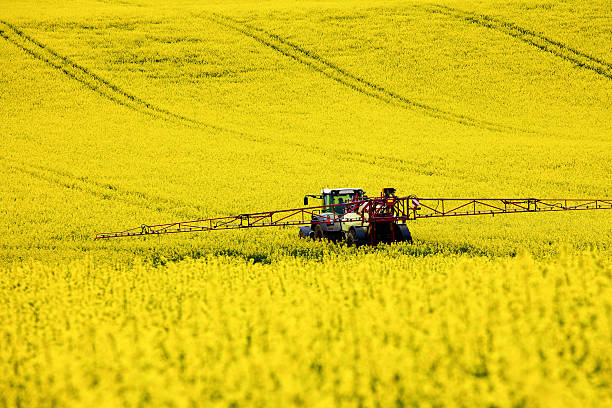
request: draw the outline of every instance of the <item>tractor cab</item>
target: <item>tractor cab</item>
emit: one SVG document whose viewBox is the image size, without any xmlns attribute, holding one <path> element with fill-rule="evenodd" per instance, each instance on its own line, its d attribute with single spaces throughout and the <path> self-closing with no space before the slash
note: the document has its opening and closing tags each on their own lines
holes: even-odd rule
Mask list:
<svg viewBox="0 0 612 408">
<path fill-rule="evenodd" d="M 334 212 L 336 216 L 343 215 L 346 211 L 346 207 L 338 204 L 344 204 L 352 202 L 354 199 L 358 199 L 365 196 L 365 192 L 361 189 L 346 188 L 342 189 L 322 189 L 323 203 L 326 206 L 331 206 L 338 205 L 334 207 L 325 207 L 322 212 L 329 213 Z"/>
<path fill-rule="evenodd" d="M 356 199 L 359 199 L 365 197 L 365 193 L 362 189 L 356 188 L 339 188 L 331 189 L 322 189 L 321 195 L 308 195 L 304 197 L 304 205 L 308 205 L 308 197 L 317 198 L 323 201 L 323 206 L 322 213 L 332 214 L 333 213 L 337 216 L 344 214 L 346 210 L 345 207 L 340 205 L 333 207 L 332 206 L 339 204 L 349 203 Z"/>
</svg>

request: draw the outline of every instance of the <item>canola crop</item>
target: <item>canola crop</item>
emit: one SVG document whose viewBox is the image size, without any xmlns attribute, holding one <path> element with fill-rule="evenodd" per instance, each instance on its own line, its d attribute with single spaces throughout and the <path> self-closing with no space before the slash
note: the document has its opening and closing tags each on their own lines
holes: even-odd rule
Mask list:
<svg viewBox="0 0 612 408">
<path fill-rule="evenodd" d="M 98 266 L 86 260 L 53 268 L 37 262 L 17 265 L 5 272 L 10 278 L 2 284 L 3 347 L 2 352 L 2 403 L 20 405 L 159 405 L 390 406 L 399 405 L 440 406 L 604 406 L 609 405 L 611 261 L 588 253 L 561 256 L 554 262 L 539 264 L 526 254 L 504 262 L 443 256 L 412 258 L 359 253 L 344 257 L 332 256 L 315 265 L 293 258 L 267 265 L 226 257 L 216 257 L 155 268 L 141 264 L 119 269 Z"/>
<path fill-rule="evenodd" d="M 93 242 L 94 233 L 175 221 L 299 207 L 303 196 L 327 187 L 359 187 L 376 196 L 384 186 L 424 197 L 528 197 L 609 198 L 612 194 L 611 62 L 609 4 L 599 1 L 552 3 L 395 2 L 218 2 L 97 2 L 82 0 L 69 5 L 58 2 L 0 3 L 0 406 L 417 406 L 574 407 L 611 405 L 612 221 L 609 210 L 423 220 L 408 224 L 416 242 L 361 248 L 298 239 L 296 228 L 269 228 Z"/>
</svg>

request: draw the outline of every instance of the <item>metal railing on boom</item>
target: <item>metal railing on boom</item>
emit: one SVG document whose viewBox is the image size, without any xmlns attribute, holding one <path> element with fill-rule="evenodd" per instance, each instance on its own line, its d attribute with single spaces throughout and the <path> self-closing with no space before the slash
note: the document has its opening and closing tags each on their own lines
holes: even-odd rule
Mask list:
<svg viewBox="0 0 612 408">
<path fill-rule="evenodd" d="M 421 198 L 414 196 L 398 197 L 394 196 L 362 197 L 346 203 L 251 213 L 232 216 L 209 218 L 154 225 L 144 225 L 123 231 L 96 234 L 95 240 L 103 239 L 179 233 L 264 227 L 271 227 L 311 225 L 327 223 L 346 222 L 345 213 L 351 213 L 350 222 L 360 222 L 364 224 L 379 222 L 392 222 L 399 223 L 424 218 L 432 218 L 474 215 L 490 215 L 535 212 L 612 209 L 612 199 L 572 199 L 512 198 Z"/>
</svg>

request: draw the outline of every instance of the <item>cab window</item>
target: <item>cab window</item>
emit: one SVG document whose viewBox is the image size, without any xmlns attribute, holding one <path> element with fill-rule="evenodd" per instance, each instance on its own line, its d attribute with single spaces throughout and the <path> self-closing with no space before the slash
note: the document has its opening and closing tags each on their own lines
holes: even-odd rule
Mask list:
<svg viewBox="0 0 612 408">
<path fill-rule="evenodd" d="M 351 202 L 353 198 L 354 194 L 345 194 L 341 195 L 325 195 L 325 205 L 345 204 Z M 339 206 L 333 207 L 333 211 L 336 215 L 340 215 L 344 214 L 346 210 L 345 206 Z M 332 210 L 330 207 L 328 211 Z"/>
</svg>

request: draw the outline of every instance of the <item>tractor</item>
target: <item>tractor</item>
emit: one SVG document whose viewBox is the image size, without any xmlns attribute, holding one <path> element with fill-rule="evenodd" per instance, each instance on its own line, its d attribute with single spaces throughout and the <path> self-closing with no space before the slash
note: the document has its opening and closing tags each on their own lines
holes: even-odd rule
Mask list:
<svg viewBox="0 0 612 408">
<path fill-rule="evenodd" d="M 404 221 L 398 220 L 395 209 L 396 197 L 394 188 L 384 188 L 380 198 L 369 199 L 362 188 L 323 188 L 320 195 L 308 195 L 304 197 L 304 205 L 309 206 L 309 197 L 322 200 L 321 213 L 312 213 L 311 224 L 299 227 L 299 237 L 319 240 L 326 239 L 333 242 L 339 242 L 344 241 L 348 246 L 375 245 L 379 243 L 402 242 L 412 242 L 411 234 Z"/>
</svg>

